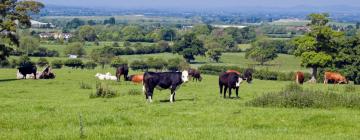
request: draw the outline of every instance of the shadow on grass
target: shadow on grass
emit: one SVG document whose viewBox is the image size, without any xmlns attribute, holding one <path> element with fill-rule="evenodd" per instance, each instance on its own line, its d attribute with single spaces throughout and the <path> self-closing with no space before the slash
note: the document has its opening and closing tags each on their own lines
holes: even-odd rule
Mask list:
<svg viewBox="0 0 360 140">
<path fill-rule="evenodd" d="M 196 99 L 176 99 L 175 102 L 188 101 L 193 101 Z M 160 100 L 161 103 L 166 103 L 170 102 L 170 100 Z"/>
<path fill-rule="evenodd" d="M 0 79 L 0 82 L 9 82 L 19 80 L 17 79 Z"/>
</svg>

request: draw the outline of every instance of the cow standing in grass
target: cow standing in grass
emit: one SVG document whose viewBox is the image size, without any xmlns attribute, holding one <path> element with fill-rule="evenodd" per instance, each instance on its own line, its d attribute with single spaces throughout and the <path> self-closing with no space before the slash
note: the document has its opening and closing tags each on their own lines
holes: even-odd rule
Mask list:
<svg viewBox="0 0 360 140">
<path fill-rule="evenodd" d="M 155 88 L 162 90 L 163 89 L 169 89 L 171 90 L 170 101 L 171 103 L 175 101 L 175 97 L 176 91 L 182 84 L 188 81 L 188 71 L 184 71 L 182 72 L 161 72 L 157 73 L 153 72 L 146 72 L 144 75 L 143 90 L 145 94 L 146 98 L 149 102 L 152 102 L 153 94 Z"/>
<path fill-rule="evenodd" d="M 228 88 L 229 90 L 229 98 L 230 98 L 232 93 L 231 90 L 234 89 L 236 90 L 236 97 L 239 98 L 238 93 L 240 85 L 243 80 L 241 76 L 238 73 L 234 72 L 227 72 L 220 74 L 219 79 L 220 95 L 221 97 L 224 89 L 224 93 L 223 97 L 226 98 L 226 93 Z"/>
<path fill-rule="evenodd" d="M 122 75 L 123 75 L 125 80 L 127 80 L 128 75 L 129 71 L 129 68 L 127 64 L 125 64 L 121 65 L 121 66 L 117 68 L 116 73 L 117 81 L 120 82 L 121 76 Z"/>
<path fill-rule="evenodd" d="M 328 84 L 329 81 L 333 81 L 336 84 L 342 84 L 340 83 L 348 84 L 348 80 L 343 76 L 339 73 L 333 72 L 325 72 L 324 77 L 324 84 Z"/>
<path fill-rule="evenodd" d="M 296 72 L 295 75 L 295 79 L 297 84 L 303 84 L 304 82 L 305 77 L 303 72 Z"/>
<path fill-rule="evenodd" d="M 198 70 L 194 69 L 190 69 L 188 70 L 189 72 L 189 76 L 191 76 L 194 82 L 196 79 L 196 81 L 200 81 L 201 82 L 202 81 L 201 72 Z"/>
<path fill-rule="evenodd" d="M 20 74 L 21 73 L 23 75 L 23 79 L 26 79 L 27 74 L 32 74 L 34 75 L 34 79 L 36 79 L 37 71 L 37 67 L 32 64 L 25 64 L 23 65 L 18 68 Z"/>
</svg>

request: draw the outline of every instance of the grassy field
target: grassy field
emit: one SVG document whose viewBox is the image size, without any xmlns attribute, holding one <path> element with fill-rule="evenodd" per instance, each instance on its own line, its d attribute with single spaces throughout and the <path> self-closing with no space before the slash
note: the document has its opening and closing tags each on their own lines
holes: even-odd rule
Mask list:
<svg viewBox="0 0 360 140">
<path fill-rule="evenodd" d="M 168 102 L 169 90 L 160 91 L 156 90 L 154 96 L 154 102 L 150 104 L 145 102 L 144 95 L 129 95 L 129 90 L 141 91 L 142 86 L 124 82 L 105 82 L 120 94 L 118 97 L 106 99 L 102 98 L 90 99 L 89 94 L 94 92 L 95 85 L 97 81 L 93 75 L 98 72 L 113 72 L 113 69 L 78 70 L 66 69 L 54 70 L 57 75 L 56 80 L 14 80 L 16 69 L 0 69 L 0 139 L 80 139 L 80 127 L 84 128 L 83 133 L 86 139 L 328 139 L 358 139 L 360 135 L 360 110 L 338 108 L 332 109 L 301 109 L 279 108 L 258 108 L 245 106 L 246 102 L 266 92 L 278 91 L 291 82 L 265 81 L 255 80 L 253 84 L 242 83 L 240 93 L 240 99 L 224 99 L 219 96 L 216 76 L 205 76 L 203 82 L 199 83 L 190 82 L 181 87 L 176 96 L 177 102 L 172 104 Z M 343 86 L 333 85 L 325 86 L 320 84 L 316 85 L 305 84 L 303 88 L 336 91 L 343 94 Z M 93 89 L 80 89 L 81 82 L 91 85 Z M 359 94 L 360 87 L 356 87 Z M 83 125 L 79 126 L 81 121 Z"/>
</svg>

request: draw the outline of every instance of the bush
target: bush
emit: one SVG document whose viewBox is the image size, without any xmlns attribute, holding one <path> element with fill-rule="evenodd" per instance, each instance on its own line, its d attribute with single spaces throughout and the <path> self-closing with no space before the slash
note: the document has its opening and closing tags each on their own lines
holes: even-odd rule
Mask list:
<svg viewBox="0 0 360 140">
<path fill-rule="evenodd" d="M 82 43 L 73 43 L 71 44 L 66 46 L 64 50 L 64 53 L 67 55 L 71 54 L 80 56 L 80 57 L 86 54 L 86 52 Z"/>
<path fill-rule="evenodd" d="M 38 66 L 43 67 L 49 64 L 48 60 L 45 58 L 39 58 L 38 62 L 37 63 Z"/>
<path fill-rule="evenodd" d="M 81 59 L 69 59 L 65 61 L 64 64 L 65 66 L 75 68 L 83 68 L 84 66 L 84 65 Z"/>
<path fill-rule="evenodd" d="M 117 68 L 123 65 L 128 64 L 127 60 L 123 59 L 119 57 L 115 57 L 115 59 L 114 57 L 111 63 L 111 67 Z"/>
<path fill-rule="evenodd" d="M 170 71 L 179 71 L 184 70 L 190 68 L 190 65 L 183 59 L 177 58 L 173 58 L 175 59 L 170 59 L 168 60 L 168 64 L 167 69 Z"/>
<path fill-rule="evenodd" d="M 168 62 L 160 58 L 154 58 L 156 59 L 152 58 L 148 58 L 147 63 L 149 66 L 149 68 L 157 70 L 161 70 L 165 68 L 168 64 L 166 63 Z"/>
<path fill-rule="evenodd" d="M 82 82 L 79 83 L 80 87 L 80 89 L 92 89 L 91 85 L 82 81 Z"/>
<path fill-rule="evenodd" d="M 57 69 L 61 69 L 63 66 L 63 62 L 60 60 L 54 60 L 51 62 L 52 68 Z"/>
<path fill-rule="evenodd" d="M 297 108 L 332 108 L 336 107 L 353 108 L 360 108 L 360 96 L 357 94 L 339 94 L 331 92 L 327 93 L 321 91 L 303 90 L 300 86 L 295 84 L 292 84 L 287 86 L 284 90 L 276 93 L 267 93 L 250 101 L 245 104 L 249 106 L 262 107 L 274 107 Z"/>
<path fill-rule="evenodd" d="M 101 83 L 97 83 L 96 86 L 96 92 L 92 94 L 90 94 L 90 98 L 99 98 L 97 97 L 106 98 L 112 98 L 118 96 L 117 91 L 111 89 L 105 84 Z"/>
<path fill-rule="evenodd" d="M 144 71 L 149 69 L 149 66 L 145 61 L 141 60 L 136 60 L 134 61 L 130 64 L 130 68 L 135 71 L 140 70 Z"/>
<path fill-rule="evenodd" d="M 98 66 L 97 65 L 95 62 L 91 61 L 87 62 L 86 62 L 84 66 L 86 69 L 94 69 Z"/>
</svg>

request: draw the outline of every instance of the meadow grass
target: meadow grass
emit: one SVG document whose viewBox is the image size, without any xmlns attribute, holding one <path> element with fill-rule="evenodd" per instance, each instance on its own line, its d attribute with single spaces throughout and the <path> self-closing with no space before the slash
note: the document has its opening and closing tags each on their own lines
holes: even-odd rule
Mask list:
<svg viewBox="0 0 360 140">
<path fill-rule="evenodd" d="M 89 98 L 89 94 L 94 93 L 97 81 L 94 76 L 97 72 L 113 72 L 113 69 L 78 70 L 66 68 L 54 71 L 57 76 L 55 80 L 14 80 L 16 69 L 0 69 L 0 139 L 78 139 L 82 138 L 87 139 L 307 139 L 358 139 L 360 135 L 360 111 L 355 109 L 336 108 L 330 109 L 320 109 L 272 108 L 248 107 L 245 103 L 268 92 L 278 92 L 291 82 L 269 81 L 254 80 L 253 84 L 241 84 L 240 99 L 222 99 L 218 92 L 217 77 L 205 75 L 202 83 L 190 82 L 184 85 L 178 90 L 175 103 L 169 103 L 169 90 L 162 91 L 156 90 L 154 94 L 154 102 L 150 104 L 145 102 L 144 94 L 131 94 L 142 89 L 142 85 L 136 85 L 123 81 L 119 83 L 111 81 L 104 82 L 110 87 L 118 92 L 119 96 L 112 98 Z M 313 89 L 325 91 L 331 90 L 338 93 L 347 94 L 344 90 L 347 86 L 341 85 L 304 84 L 304 89 Z M 81 82 L 92 85 L 92 89 L 84 89 L 80 87 Z M 360 92 L 359 87 L 355 85 L 353 92 Z"/>
</svg>

